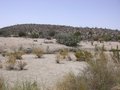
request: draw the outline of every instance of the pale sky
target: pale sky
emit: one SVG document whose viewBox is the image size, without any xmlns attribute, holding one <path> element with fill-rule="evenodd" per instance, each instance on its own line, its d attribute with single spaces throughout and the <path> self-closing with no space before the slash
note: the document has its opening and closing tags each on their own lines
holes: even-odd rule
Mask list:
<svg viewBox="0 0 120 90">
<path fill-rule="evenodd" d="M 119 29 L 120 31 L 120 0 L 0 0 L 0 28 L 5 27 L 3 26 L 8 26 L 16 24 L 27 24 L 31 23 L 42 24 L 48 24 L 65 25 L 75 26 L 88 27 L 95 27 L 104 28 Z"/>
</svg>

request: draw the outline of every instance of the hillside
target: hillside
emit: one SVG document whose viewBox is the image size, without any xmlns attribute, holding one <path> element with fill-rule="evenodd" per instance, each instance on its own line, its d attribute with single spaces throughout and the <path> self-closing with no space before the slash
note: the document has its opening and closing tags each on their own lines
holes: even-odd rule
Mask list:
<svg viewBox="0 0 120 90">
<path fill-rule="evenodd" d="M 71 33 L 80 32 L 81 39 L 84 40 L 97 40 L 101 39 L 107 41 L 116 41 L 120 40 L 120 31 L 116 30 L 109 29 L 97 28 L 90 28 L 86 27 L 84 28 L 80 27 L 64 26 L 60 25 L 56 25 L 40 24 L 18 24 L 20 25 L 16 25 L 5 27 L 0 29 L 0 36 L 6 36 L 4 37 L 15 36 L 26 37 L 41 38 L 54 37 L 61 33 Z"/>
</svg>

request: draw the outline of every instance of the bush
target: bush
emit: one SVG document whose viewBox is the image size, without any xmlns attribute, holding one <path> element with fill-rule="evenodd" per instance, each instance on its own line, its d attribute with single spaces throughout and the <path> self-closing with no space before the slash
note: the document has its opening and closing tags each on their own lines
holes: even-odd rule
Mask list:
<svg viewBox="0 0 120 90">
<path fill-rule="evenodd" d="M 15 51 L 14 53 L 10 53 L 12 54 L 16 57 L 14 58 L 21 60 L 22 59 L 22 55 L 25 53 L 22 51 Z"/>
<path fill-rule="evenodd" d="M 26 32 L 21 31 L 21 32 L 18 33 L 19 37 L 23 37 L 27 36 Z"/>
<path fill-rule="evenodd" d="M 66 49 L 61 49 L 59 52 L 59 53 L 63 58 L 64 60 L 68 55 L 68 50 Z"/>
<path fill-rule="evenodd" d="M 17 68 L 15 69 L 20 70 L 24 70 L 24 67 L 28 64 L 22 60 L 20 60 L 16 62 L 16 64 Z"/>
<path fill-rule="evenodd" d="M 63 44 L 67 46 L 77 46 L 78 42 L 80 42 L 80 36 L 76 36 L 73 34 L 59 34 L 56 38 L 58 43 Z"/>
<path fill-rule="evenodd" d="M 39 38 L 39 33 L 37 33 L 33 32 L 32 34 L 31 32 L 31 38 Z"/>
<path fill-rule="evenodd" d="M 63 80 L 58 82 L 56 86 L 58 88 L 55 90 L 110 90 L 114 87 L 120 84 L 120 67 L 115 65 L 112 65 L 108 64 L 109 62 L 108 58 L 106 56 L 103 52 L 100 52 L 98 56 L 99 56 L 99 58 L 95 60 L 93 60 L 91 59 L 88 63 L 88 65 L 86 69 L 85 68 L 82 74 L 75 75 L 73 74 L 68 74 L 67 76 L 63 78 Z"/>
<path fill-rule="evenodd" d="M 5 63 L 5 68 L 8 70 L 13 70 L 16 62 L 16 57 L 14 55 L 10 55 L 9 54 L 8 59 Z"/>
<path fill-rule="evenodd" d="M 87 51 L 78 50 L 80 51 L 76 51 L 75 54 L 75 55 L 77 59 L 77 61 L 88 61 L 93 57 L 91 53 Z"/>
<path fill-rule="evenodd" d="M 33 52 L 38 58 L 41 58 L 42 57 L 44 52 L 43 49 L 39 48 L 35 48 L 34 47 Z"/>
</svg>

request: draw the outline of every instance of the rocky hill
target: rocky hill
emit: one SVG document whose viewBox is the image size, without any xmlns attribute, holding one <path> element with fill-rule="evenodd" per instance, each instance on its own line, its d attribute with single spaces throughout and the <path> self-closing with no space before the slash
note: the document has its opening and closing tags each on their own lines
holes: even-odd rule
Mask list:
<svg viewBox="0 0 120 90">
<path fill-rule="evenodd" d="M 79 36 L 80 34 L 82 40 L 98 40 L 102 39 L 100 40 L 111 41 L 109 40 L 113 41 L 117 41 L 120 40 L 120 32 L 119 30 L 105 29 L 107 28 L 102 29 L 104 28 L 94 28 L 84 27 L 86 28 L 80 27 L 65 26 L 61 25 L 56 25 L 40 24 L 18 24 L 20 25 L 16 25 L 5 27 L 0 29 L 0 36 L 8 37 L 11 36 L 28 37 L 38 38 L 42 38 L 53 37 L 53 38 L 59 34 L 65 33 L 69 34 L 67 33 L 79 33 Z"/>
</svg>

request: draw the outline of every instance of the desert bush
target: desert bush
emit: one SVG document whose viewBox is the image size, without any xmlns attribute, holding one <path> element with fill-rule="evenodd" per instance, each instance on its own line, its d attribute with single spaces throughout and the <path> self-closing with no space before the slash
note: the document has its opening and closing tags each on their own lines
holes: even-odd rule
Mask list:
<svg viewBox="0 0 120 90">
<path fill-rule="evenodd" d="M 70 74 L 65 75 L 62 80 L 57 82 L 56 86 L 56 90 L 89 90 L 85 81 L 83 81 L 85 80 L 81 78 L 83 77 L 79 78 L 79 76 L 77 76 L 73 73 L 68 73 Z"/>
<path fill-rule="evenodd" d="M 20 59 L 21 60 L 22 59 L 22 55 L 25 53 L 22 51 L 15 51 L 14 53 L 10 53 L 12 54 L 17 58 L 15 59 Z"/>
<path fill-rule="evenodd" d="M 63 58 L 64 60 L 68 55 L 68 49 L 61 49 L 60 48 L 59 53 Z"/>
<path fill-rule="evenodd" d="M 42 57 L 44 52 L 43 49 L 39 48 L 35 48 L 34 47 L 33 52 L 38 58 L 41 58 Z"/>
<path fill-rule="evenodd" d="M 112 65 L 108 64 L 109 60 L 106 55 L 105 55 L 103 51 L 101 52 L 100 52 L 98 56 L 100 57 L 95 60 L 92 60 L 92 59 L 87 62 L 88 64 L 86 70 L 85 68 L 82 74 L 80 74 L 76 75 L 72 74 L 73 75 L 69 74 L 65 77 L 64 77 L 62 81 L 58 81 L 57 86 L 56 84 L 57 89 L 55 90 L 110 90 L 114 87 L 120 84 L 120 72 L 119 67 L 115 66 L 117 65 Z"/>
<path fill-rule="evenodd" d="M 93 57 L 91 53 L 87 51 L 79 50 L 80 51 L 76 51 L 75 54 L 75 55 L 77 59 L 77 61 L 88 61 Z"/>
<path fill-rule="evenodd" d="M 16 63 L 16 69 L 19 70 L 24 70 L 24 67 L 28 64 L 26 62 L 22 60 L 18 60 Z"/>
<path fill-rule="evenodd" d="M 23 37 L 27 36 L 26 32 L 20 31 L 18 34 L 19 37 Z"/>
<path fill-rule="evenodd" d="M 31 32 L 31 38 L 39 38 L 39 33 L 37 33 L 33 32 L 32 34 Z"/>
<path fill-rule="evenodd" d="M 16 62 L 16 57 L 14 55 L 10 55 L 9 54 L 8 59 L 5 63 L 5 68 L 8 70 L 13 70 Z"/>
<path fill-rule="evenodd" d="M 77 45 L 80 41 L 80 36 L 76 36 L 73 34 L 59 34 L 56 38 L 58 43 L 63 44 L 67 46 L 77 46 Z"/>
<path fill-rule="evenodd" d="M 60 62 L 62 59 L 61 55 L 59 53 L 55 55 L 57 56 L 55 57 L 56 59 L 56 63 L 60 64 Z"/>
</svg>

